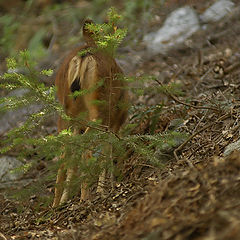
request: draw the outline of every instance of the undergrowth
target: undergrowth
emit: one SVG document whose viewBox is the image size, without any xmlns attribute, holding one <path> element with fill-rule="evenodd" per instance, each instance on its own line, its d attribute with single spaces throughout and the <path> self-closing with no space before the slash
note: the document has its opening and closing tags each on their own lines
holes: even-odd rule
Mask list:
<svg viewBox="0 0 240 240">
<path fill-rule="evenodd" d="M 101 125 L 101 121 L 91 122 L 86 122 L 83 114 L 77 118 L 73 119 L 65 113 L 61 105 L 55 100 L 56 90 L 54 86 L 50 87 L 45 86 L 39 79 L 41 75 L 50 76 L 53 70 L 47 69 L 38 71 L 28 51 L 21 51 L 16 58 L 8 58 L 7 63 L 8 71 L 1 76 L 0 88 L 10 91 L 18 89 L 25 89 L 26 93 L 19 97 L 17 96 L 5 97 L 0 98 L 0 112 L 4 112 L 15 109 L 36 104 L 41 108 L 29 116 L 27 120 L 20 126 L 9 131 L 4 138 L 1 144 L 0 153 L 5 155 L 10 151 L 18 151 L 18 158 L 25 163 L 21 170 L 27 172 L 31 170 L 37 160 L 41 159 L 47 163 L 48 169 L 44 175 L 44 178 L 40 177 L 38 183 L 35 182 L 23 191 L 23 189 L 14 196 L 21 199 L 28 197 L 35 192 L 44 197 L 40 192 L 43 192 L 47 181 L 53 182 L 56 177 L 57 169 L 64 160 L 66 167 L 73 166 L 79 169 L 84 175 L 78 176 L 72 183 L 72 195 L 74 195 L 79 191 L 78 187 L 80 182 L 87 182 L 90 188 L 95 184 L 100 173 L 105 169 L 109 172 L 114 172 L 115 167 L 112 163 L 117 162 L 119 158 L 123 159 L 128 157 L 129 152 L 139 155 L 139 161 L 144 161 L 155 166 L 164 166 L 159 153 L 176 146 L 176 139 L 183 139 L 187 136 L 175 129 L 160 133 L 156 132 L 157 125 L 162 109 L 160 104 L 146 108 L 143 112 L 135 112 L 134 121 L 126 125 L 122 131 L 122 136 L 118 135 L 106 129 Z M 122 41 L 126 34 L 126 29 L 117 28 L 117 23 L 122 17 L 116 13 L 115 9 L 111 8 L 108 13 L 109 22 L 102 24 L 89 24 L 88 27 L 94 35 L 100 48 L 108 49 L 114 55 L 117 48 Z M 84 134 L 75 135 L 72 128 L 66 129 L 55 135 L 41 135 L 41 127 L 45 121 L 56 113 L 61 116 L 62 119 L 76 123 L 80 126 L 84 123 L 92 129 Z M 134 130 L 149 113 L 151 117 L 150 132 L 143 134 L 134 134 Z M 151 87 L 145 88 L 140 84 L 138 88 L 129 88 L 134 94 L 143 95 L 148 91 L 152 91 Z M 104 155 L 103 148 L 107 145 L 113 146 L 113 152 L 111 157 Z M 93 152 L 92 157 L 86 162 L 80 160 L 87 149 Z M 175 91 L 169 86 L 154 87 L 154 91 L 164 91 L 164 88 L 168 88 L 168 91 Z M 125 77 L 123 80 L 129 82 L 129 86 L 137 79 Z M 152 77 L 143 77 L 141 81 L 153 81 Z M 80 91 L 76 94 L 86 94 L 86 92 Z M 130 107 L 130 113 L 135 107 Z M 49 203 L 49 196 L 45 201 Z M 60 161 L 51 161 L 56 158 Z M 121 180 L 125 177 L 121 175 Z"/>
</svg>

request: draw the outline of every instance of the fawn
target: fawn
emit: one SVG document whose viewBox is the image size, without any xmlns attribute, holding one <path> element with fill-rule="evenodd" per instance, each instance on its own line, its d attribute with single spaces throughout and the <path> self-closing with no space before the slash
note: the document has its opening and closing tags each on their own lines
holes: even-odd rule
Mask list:
<svg viewBox="0 0 240 240">
<path fill-rule="evenodd" d="M 123 73 L 112 56 L 105 50 L 99 49 L 94 40 L 94 34 L 87 29 L 87 25 L 93 22 L 90 20 L 86 20 L 83 25 L 82 31 L 85 42 L 85 45 L 74 49 L 65 59 L 61 65 L 57 73 L 55 83 L 57 90 L 57 94 L 59 101 L 62 105 L 67 115 L 73 118 L 84 112 L 87 113 L 86 121 L 95 121 L 101 119 L 103 125 L 107 126 L 108 130 L 117 133 L 127 117 L 127 107 L 119 107 L 120 102 L 127 104 L 128 100 L 128 96 L 125 82 L 121 80 Z M 67 201 L 69 196 L 68 184 L 77 170 L 72 167 L 66 167 L 66 164 L 62 163 L 58 171 L 57 176 L 53 208 Z M 82 134 L 92 129 L 85 125 L 78 126 L 66 121 L 59 117 L 58 122 L 58 132 L 71 127 L 74 129 L 74 134 Z M 81 201 L 89 200 L 90 194 L 86 182 L 81 182 Z M 100 81 L 104 81 L 102 86 L 98 87 L 84 95 L 74 97 L 70 95 L 75 91 L 92 89 Z M 83 154 L 81 161 L 87 161 L 91 154 L 88 150 L 87 154 Z M 100 178 L 104 178 L 104 173 L 100 175 L 97 189 L 98 193 L 102 191 L 100 182 Z M 106 103 L 102 106 L 94 104 L 94 100 L 100 100 Z M 91 51 L 84 51 L 88 53 L 79 54 L 80 51 L 91 49 Z"/>
</svg>

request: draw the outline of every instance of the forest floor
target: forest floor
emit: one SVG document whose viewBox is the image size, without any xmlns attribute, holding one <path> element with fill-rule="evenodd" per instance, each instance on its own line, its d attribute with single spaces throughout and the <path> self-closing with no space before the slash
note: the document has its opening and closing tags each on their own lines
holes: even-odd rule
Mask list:
<svg viewBox="0 0 240 240">
<path fill-rule="evenodd" d="M 158 168 L 138 160 L 136 155 L 130 154 L 124 165 L 122 182 L 117 183 L 105 199 L 98 196 L 89 203 L 78 203 L 80 198 L 76 197 L 63 206 L 56 209 L 39 205 L 37 196 L 32 196 L 29 201 L 23 202 L 7 199 L 0 194 L 0 239 L 65 239 L 124 240 L 139 239 L 146 240 L 169 239 L 184 240 L 188 239 L 203 240 L 236 240 L 240 239 L 240 152 L 234 152 L 228 156 L 223 155 L 225 147 L 239 138 L 240 123 L 239 119 L 240 89 L 240 17 L 239 13 L 217 23 L 212 24 L 205 30 L 199 31 L 190 38 L 188 46 L 184 45 L 177 50 L 170 51 L 167 56 L 158 55 L 140 63 L 131 74 L 140 76 L 144 74 L 158 76 L 162 83 L 181 83 L 184 94 L 180 97 L 173 96 L 171 93 L 145 96 L 143 100 L 147 105 L 161 103 L 162 99 L 166 99 L 158 124 L 156 131 L 163 132 L 170 127 L 174 119 L 184 119 L 183 130 L 189 134 L 187 140 L 171 153 L 163 168 Z M 141 122 L 137 132 L 142 134 L 148 132 L 151 116 Z M 110 183 L 105 189 L 111 189 Z M 40 166 L 37 171 L 43 171 Z"/>
</svg>

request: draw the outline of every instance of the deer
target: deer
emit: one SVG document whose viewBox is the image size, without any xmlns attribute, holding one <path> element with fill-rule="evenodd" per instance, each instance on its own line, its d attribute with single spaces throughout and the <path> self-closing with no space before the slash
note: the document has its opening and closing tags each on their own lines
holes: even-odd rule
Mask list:
<svg viewBox="0 0 240 240">
<path fill-rule="evenodd" d="M 107 127 L 107 129 L 113 133 L 117 134 L 126 120 L 128 111 L 127 107 L 119 107 L 119 102 L 128 104 L 128 93 L 126 87 L 126 81 L 122 81 L 123 77 L 123 72 L 113 57 L 105 49 L 99 49 L 95 41 L 94 33 L 88 30 L 88 24 L 93 24 L 92 20 L 86 19 L 82 28 L 83 37 L 85 44 L 72 50 L 63 61 L 56 74 L 55 84 L 57 91 L 57 97 L 65 112 L 69 116 L 74 120 L 82 113 L 86 113 L 86 120 L 94 122 L 100 119 L 102 125 Z M 69 183 L 76 172 L 75 167 L 69 167 L 63 162 L 58 169 L 55 188 L 55 193 L 53 203 L 53 207 L 57 207 L 69 200 Z M 65 120 L 59 115 L 57 125 L 59 134 L 64 129 L 72 128 L 74 134 L 87 134 L 85 133 L 92 130 L 87 124 L 75 124 L 70 121 Z M 80 201 L 86 201 L 90 199 L 90 191 L 87 183 L 83 181 L 80 185 Z M 105 172 L 102 172 L 99 176 L 97 192 L 102 193 L 103 183 L 105 176 Z M 76 91 L 89 89 L 94 89 L 81 96 L 73 97 L 72 94 Z M 83 154 L 79 161 L 87 161 L 91 156 L 90 150 Z M 100 106 L 94 103 L 95 100 L 105 101 L 106 105 Z M 102 85 L 95 87 L 100 81 L 103 81 Z"/>
</svg>

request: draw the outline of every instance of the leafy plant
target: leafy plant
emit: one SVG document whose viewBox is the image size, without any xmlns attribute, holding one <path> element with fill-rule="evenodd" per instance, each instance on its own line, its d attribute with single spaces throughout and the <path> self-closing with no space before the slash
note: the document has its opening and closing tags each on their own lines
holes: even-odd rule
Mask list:
<svg viewBox="0 0 240 240">
<path fill-rule="evenodd" d="M 14 16 L 9 15 L 5 15 L 0 17 L 0 26 L 2 27 L 1 34 L 0 42 L 0 46 L 4 54 L 10 53 L 10 55 L 13 51 L 13 47 L 16 39 L 16 29 L 18 28 L 19 24 L 14 17 Z"/>
<path fill-rule="evenodd" d="M 100 173 L 104 168 L 112 172 L 114 167 L 110 159 L 103 150 L 107 146 L 112 145 L 114 149 L 112 156 L 113 162 L 121 156 L 126 156 L 126 149 L 130 148 L 142 158 L 156 165 L 160 165 L 160 161 L 156 156 L 155 151 L 167 142 L 171 145 L 175 136 L 182 133 L 171 132 L 162 134 L 155 134 L 155 130 L 161 108 L 158 104 L 152 108 L 153 117 L 149 134 L 135 135 L 130 135 L 131 131 L 125 131 L 129 134 L 121 137 L 112 132 L 104 129 L 100 121 L 92 122 L 87 122 L 83 114 L 73 119 L 65 113 L 62 107 L 55 99 L 56 90 L 54 86 L 49 88 L 39 81 L 41 74 L 48 76 L 52 74 L 52 70 L 47 70 L 37 71 L 31 57 L 27 51 L 21 51 L 17 58 L 7 58 L 8 71 L 1 78 L 0 87 L 10 91 L 19 88 L 27 90 L 26 94 L 20 97 L 15 96 L 0 98 L 0 112 L 33 104 L 38 104 L 41 106 L 40 110 L 30 115 L 26 121 L 19 127 L 13 129 L 8 132 L 4 140 L 0 149 L 0 153 L 4 154 L 16 148 L 19 150 L 19 157 L 24 158 L 35 155 L 39 159 L 51 160 L 56 157 L 59 158 L 59 162 L 49 164 L 49 179 L 52 180 L 56 177 L 56 172 L 63 160 L 67 167 L 72 166 L 78 168 L 81 173 L 72 183 L 73 188 L 73 193 L 77 191 L 80 182 L 84 179 L 90 186 L 95 183 Z M 88 24 L 88 28 L 94 35 L 96 41 L 99 48 L 109 51 L 110 54 L 115 55 L 117 48 L 125 36 L 128 30 L 117 28 L 116 26 L 121 17 L 117 14 L 115 9 L 111 8 L 108 13 L 109 22 L 105 24 Z M 45 136 L 39 133 L 44 120 L 57 113 L 65 120 L 74 122 L 80 126 L 83 124 L 89 126 L 92 130 L 82 135 L 75 135 L 71 128 L 62 131 L 58 134 Z M 87 150 L 91 150 L 93 154 L 88 162 L 78 161 Z M 73 94 L 73 97 L 86 94 L 86 91 L 81 90 Z M 131 129 L 135 127 L 133 123 L 125 128 Z M 24 170 L 29 170 L 29 163 L 25 166 Z M 125 78 L 129 82 L 135 79 Z M 24 71 L 19 72 L 15 69 L 23 69 Z M 106 159 L 103 161 L 98 159 Z"/>
<path fill-rule="evenodd" d="M 98 24 L 89 23 L 86 27 L 89 31 L 93 33 L 93 37 L 99 49 L 101 49 L 108 52 L 110 55 L 114 56 L 116 52 L 116 50 L 122 41 L 125 37 L 127 33 L 127 29 L 126 28 L 122 28 L 122 29 L 117 27 L 117 23 L 122 19 L 121 15 L 117 14 L 116 9 L 112 7 L 113 8 L 110 8 L 107 14 L 109 20 L 108 23 Z"/>
</svg>

